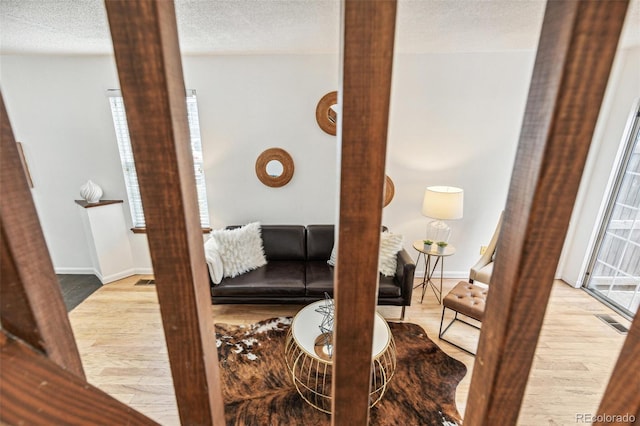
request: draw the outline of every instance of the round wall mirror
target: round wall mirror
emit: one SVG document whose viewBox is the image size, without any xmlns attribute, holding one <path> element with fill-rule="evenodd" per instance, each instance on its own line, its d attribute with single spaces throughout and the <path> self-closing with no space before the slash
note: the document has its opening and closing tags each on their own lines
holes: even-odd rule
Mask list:
<svg viewBox="0 0 640 426">
<path fill-rule="evenodd" d="M 335 136 L 337 132 L 338 108 L 337 104 L 338 100 L 337 91 L 333 91 L 328 93 L 322 97 L 318 103 L 316 110 L 316 120 L 320 128 L 327 133 Z"/>
<path fill-rule="evenodd" d="M 292 178 L 294 171 L 294 164 L 291 156 L 284 150 L 280 148 L 271 148 L 266 150 L 259 155 L 255 164 L 255 168 L 256 174 L 260 181 L 267 186 L 272 187 L 280 187 L 286 185 Z"/>
<path fill-rule="evenodd" d="M 384 197 L 384 203 L 383 207 L 386 207 L 391 202 L 394 197 L 395 191 L 395 187 L 393 182 L 391 178 L 387 175 L 385 175 Z"/>
<path fill-rule="evenodd" d="M 281 176 L 284 171 L 284 168 L 281 162 L 277 160 L 270 160 L 266 165 L 266 171 L 268 176 L 274 178 Z"/>
</svg>

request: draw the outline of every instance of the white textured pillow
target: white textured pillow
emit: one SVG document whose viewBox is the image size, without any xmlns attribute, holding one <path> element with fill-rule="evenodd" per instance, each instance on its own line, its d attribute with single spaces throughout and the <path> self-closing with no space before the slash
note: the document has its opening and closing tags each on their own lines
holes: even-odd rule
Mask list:
<svg viewBox="0 0 640 426">
<path fill-rule="evenodd" d="M 211 239 L 217 244 L 218 252 L 223 264 L 224 277 L 234 277 L 242 274 L 262 266 L 267 263 L 263 248 L 260 223 L 254 222 L 239 228 L 228 230 L 214 230 L 211 235 Z"/>
<path fill-rule="evenodd" d="M 204 249 L 206 261 L 211 279 L 214 284 L 218 284 L 222 281 L 224 268 L 223 265 L 222 260 L 218 251 L 218 246 L 214 238 L 209 238 L 204 245 Z"/>
<path fill-rule="evenodd" d="M 381 235 L 379 257 L 379 271 L 385 276 L 395 276 L 397 265 L 397 253 L 403 248 L 403 236 L 399 234 L 395 234 L 388 232 L 382 232 Z"/>
<path fill-rule="evenodd" d="M 326 262 L 331 266 L 335 266 L 337 257 L 337 251 L 335 243 L 334 245 L 331 252 L 329 260 Z"/>
<path fill-rule="evenodd" d="M 379 272 L 386 276 L 394 276 L 396 271 L 397 263 L 397 254 L 403 247 L 403 239 L 402 235 L 390 233 L 385 231 L 381 233 L 379 257 Z M 334 244 L 330 257 L 327 263 L 332 266 L 335 266 L 337 254 L 336 245 Z"/>
</svg>

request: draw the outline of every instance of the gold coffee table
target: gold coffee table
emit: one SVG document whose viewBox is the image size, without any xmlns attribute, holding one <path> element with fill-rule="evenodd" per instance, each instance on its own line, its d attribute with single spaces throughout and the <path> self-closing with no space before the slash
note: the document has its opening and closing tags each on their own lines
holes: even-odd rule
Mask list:
<svg viewBox="0 0 640 426">
<path fill-rule="evenodd" d="M 327 341 L 320 331 L 319 326 L 323 318 L 323 314 L 315 310 L 325 305 L 326 301 L 322 300 L 311 304 L 303 308 L 294 318 L 285 340 L 285 360 L 295 386 L 298 392 L 305 401 L 317 409 L 326 413 L 331 413 L 332 371 L 332 360 L 329 356 L 330 349 L 326 347 Z M 381 400 L 394 374 L 396 367 L 396 351 L 394 339 L 387 323 L 381 315 L 377 313 L 374 320 L 374 327 L 370 405 L 372 407 Z"/>
</svg>

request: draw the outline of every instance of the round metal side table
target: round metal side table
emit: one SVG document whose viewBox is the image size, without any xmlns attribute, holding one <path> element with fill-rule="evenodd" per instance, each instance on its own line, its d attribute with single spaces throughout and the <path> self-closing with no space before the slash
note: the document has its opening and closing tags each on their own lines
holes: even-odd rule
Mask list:
<svg viewBox="0 0 640 426">
<path fill-rule="evenodd" d="M 413 288 L 422 287 L 422 292 L 421 302 L 422 304 L 427 287 L 431 287 L 438 302 L 440 304 L 442 300 L 443 270 L 444 258 L 455 254 L 456 250 L 454 246 L 450 245 L 446 246 L 443 252 L 438 252 L 436 247 L 432 247 L 430 251 L 425 251 L 423 240 L 415 240 L 412 247 L 419 253 L 416 262 L 416 267 L 422 255 L 425 260 L 425 274 L 422 282 Z M 440 278 L 439 287 L 434 284 L 433 277 L 439 262 L 440 264 Z M 432 263 L 432 257 L 436 258 Z"/>
</svg>

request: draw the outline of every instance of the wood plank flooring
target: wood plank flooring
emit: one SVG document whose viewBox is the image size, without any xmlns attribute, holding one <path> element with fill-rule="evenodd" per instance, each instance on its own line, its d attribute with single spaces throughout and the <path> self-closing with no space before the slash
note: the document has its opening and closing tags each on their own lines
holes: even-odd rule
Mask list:
<svg viewBox="0 0 640 426">
<path fill-rule="evenodd" d="M 164 425 L 179 425 L 179 421 L 155 286 L 133 286 L 138 279 L 151 276 L 134 276 L 102 287 L 69 313 L 88 381 Z M 623 336 L 594 316 L 598 313 L 608 313 L 626 326 L 630 323 L 584 292 L 557 281 L 554 285 L 518 424 L 526 426 L 553 425 L 576 425 L 576 415 L 595 413 L 624 340 Z M 474 361 L 473 357 L 438 339 L 438 330 L 442 309 L 430 291 L 426 293 L 424 303 L 420 304 L 420 291 L 416 289 L 411 307 L 407 308 L 406 321 L 421 325 L 432 340 L 453 357 L 465 363 L 469 371 L 459 386 L 456 398 L 460 412 L 464 412 Z M 271 317 L 295 315 L 301 305 L 215 305 L 210 308 L 215 321 L 235 324 L 250 323 Z M 478 331 L 457 322 L 446 335 L 465 347 L 476 348 Z M 379 311 L 389 319 L 398 318 L 401 309 L 397 307 L 380 307 Z M 445 295 L 459 280 L 444 280 Z"/>
</svg>

